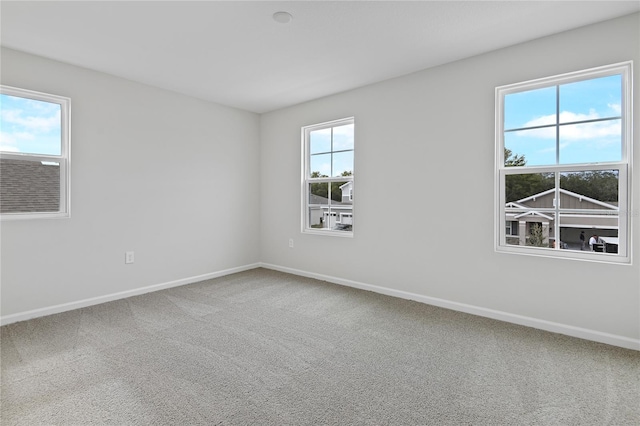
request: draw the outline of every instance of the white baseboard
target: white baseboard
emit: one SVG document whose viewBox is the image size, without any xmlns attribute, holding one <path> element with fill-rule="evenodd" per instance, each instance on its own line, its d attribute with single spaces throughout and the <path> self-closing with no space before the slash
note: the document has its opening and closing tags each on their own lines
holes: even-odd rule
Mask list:
<svg viewBox="0 0 640 426">
<path fill-rule="evenodd" d="M 260 264 L 256 263 L 205 274 L 168 282 L 125 291 L 67 303 L 52 306 L 0 317 L 0 325 L 5 325 L 17 322 L 59 313 L 103 303 L 160 290 L 179 286 L 215 278 L 260 267 Z"/>
<path fill-rule="evenodd" d="M 341 285 L 370 291 L 391 296 L 415 301 L 444 308 L 534 328 L 611 345 L 640 351 L 640 340 L 573 326 L 505 312 L 447 300 L 412 293 L 363 283 L 321 274 L 308 272 L 296 269 L 265 263 L 259 263 L 261 267 L 301 276 L 317 279 Z"/>
<path fill-rule="evenodd" d="M 52 306 L 0 317 L 0 325 L 4 325 L 90 306 L 160 290 L 220 277 L 260 267 L 311 278 L 409 300 L 480 316 L 561 334 L 616 346 L 640 351 L 640 339 L 634 339 L 626 337 L 520 315 L 417 294 L 330 276 L 266 263 L 256 263 L 205 274 L 106 295 Z"/>
</svg>

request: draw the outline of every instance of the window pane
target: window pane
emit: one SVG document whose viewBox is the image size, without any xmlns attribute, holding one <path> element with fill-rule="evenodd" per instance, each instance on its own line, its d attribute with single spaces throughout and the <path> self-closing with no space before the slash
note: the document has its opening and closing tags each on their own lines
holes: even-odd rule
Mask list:
<svg viewBox="0 0 640 426">
<path fill-rule="evenodd" d="M 527 220 L 525 224 L 525 244 L 529 246 L 547 248 L 553 248 L 556 240 L 554 233 L 554 225 L 555 213 L 546 213 L 542 215 L 532 213 L 527 216 Z"/>
<path fill-rule="evenodd" d="M 348 125 L 338 126 L 334 128 L 333 143 L 333 151 L 350 150 L 354 150 L 354 125 L 349 123 Z"/>
<path fill-rule="evenodd" d="M 324 153 L 331 152 L 331 127 L 326 129 L 316 130 L 310 132 L 310 154 L 320 153 Z"/>
<path fill-rule="evenodd" d="M 569 125 L 560 126 L 560 164 L 590 163 L 614 161 L 620 161 L 622 154 L 622 124 L 620 119 Z"/>
<path fill-rule="evenodd" d="M 331 205 L 330 207 L 319 209 L 314 209 L 310 205 L 310 227 L 320 229 L 328 229 L 336 231 L 344 231 L 349 232 L 353 230 L 353 219 L 351 210 L 338 206 Z"/>
<path fill-rule="evenodd" d="M 553 173 L 539 173 L 535 174 L 527 174 L 505 175 L 505 197 L 506 203 L 515 202 L 522 206 L 530 208 L 553 208 L 554 191 L 548 191 L 555 188 L 555 178 Z"/>
<path fill-rule="evenodd" d="M 571 223 L 571 219 L 560 213 L 560 234 L 564 249 L 582 251 L 587 250 L 589 237 L 593 234 L 590 229 L 586 233 L 584 227 L 574 227 L 571 225 L 567 226 L 563 226 L 563 223 Z M 583 239 L 581 241 L 581 235 Z"/>
<path fill-rule="evenodd" d="M 520 236 L 519 220 L 515 220 L 515 217 L 523 213 L 523 210 L 518 210 L 520 211 L 508 212 L 505 217 L 504 227 L 506 232 L 506 243 L 509 245 L 524 245 L 524 233 L 522 239 Z"/>
<path fill-rule="evenodd" d="M 353 223 L 352 203 L 349 197 L 353 182 L 347 181 L 343 182 L 319 183 L 313 183 L 309 184 L 309 194 L 308 213 L 309 227 L 321 229 L 322 228 L 343 231 L 351 231 Z"/>
<path fill-rule="evenodd" d="M 350 207 L 338 206 L 332 206 L 331 211 L 331 217 L 330 226 L 332 230 L 343 231 L 349 232 L 353 230 L 353 221 L 352 210 Z"/>
<path fill-rule="evenodd" d="M 326 210 L 316 206 L 309 205 L 308 209 L 309 219 L 309 228 L 320 229 L 324 228 L 324 221 L 323 212 Z"/>
<path fill-rule="evenodd" d="M 333 231 L 345 231 L 351 233 L 353 225 L 353 179 L 354 157 L 354 126 L 352 118 L 327 123 L 317 124 L 305 132 L 305 182 L 307 194 L 305 198 L 305 229 L 321 229 L 331 235 Z M 319 130 L 310 130 L 314 128 Z"/>
<path fill-rule="evenodd" d="M 0 93 L 0 127 L 2 131 L 2 139 L 0 143 L 0 151 L 50 155 L 61 155 L 62 138 L 61 123 L 61 108 L 59 104 L 8 95 Z"/>
<path fill-rule="evenodd" d="M 310 177 L 326 177 L 331 176 L 331 154 L 317 154 L 310 156 Z"/>
<path fill-rule="evenodd" d="M 627 62 L 496 87 L 496 117 L 500 128 L 496 136 L 496 154 L 504 158 L 503 164 L 497 163 L 498 188 L 496 212 L 501 212 L 496 223 L 497 251 L 509 252 L 585 260 L 591 259 L 613 263 L 630 263 L 632 237 L 628 195 L 632 192 L 632 181 L 626 171 L 631 167 L 631 118 L 626 116 L 632 99 L 631 87 L 632 63 Z M 544 247 L 543 250 L 518 248 L 513 245 Z M 595 246 L 593 254 L 587 252 Z"/>
<path fill-rule="evenodd" d="M 7 213 L 56 212 L 60 211 L 60 164 L 53 162 L 7 159 L 0 159 L 0 212 Z"/>
<path fill-rule="evenodd" d="M 556 144 L 555 127 L 545 128 L 512 132 L 505 132 L 504 137 L 505 148 L 509 150 L 515 155 L 524 156 L 525 166 L 548 165 L 552 165 L 556 164 Z M 505 157 L 505 164 L 507 159 Z"/>
<path fill-rule="evenodd" d="M 518 245 L 549 248 L 553 248 L 556 240 L 554 233 L 555 212 L 540 212 L 535 210 L 523 209 L 508 212 L 505 216 L 503 226 L 507 230 L 511 230 L 511 235 L 507 231 L 506 239 L 506 243 L 510 245 Z"/>
<path fill-rule="evenodd" d="M 556 121 L 556 86 L 516 93 L 506 95 L 504 99 L 504 130 L 537 126 L 547 124 L 554 124 Z"/>
<path fill-rule="evenodd" d="M 618 117 L 621 115 L 622 83 L 622 75 L 614 75 L 605 77 L 598 78 L 561 85 L 559 88 L 560 92 L 560 122 L 562 123 L 601 118 L 612 117 Z"/>
<path fill-rule="evenodd" d="M 565 214 L 560 214 L 560 232 L 563 243 L 565 243 L 564 248 L 571 250 L 588 251 L 617 254 L 619 241 L 617 228 L 618 222 L 618 217 L 612 217 L 608 224 L 595 219 L 584 217 L 576 219 L 575 215 Z M 581 218 L 583 223 L 579 225 L 575 225 Z M 583 241 L 580 237 L 581 233 L 584 237 Z"/>
<path fill-rule="evenodd" d="M 322 183 L 309 183 L 309 204 L 320 205 L 329 205 L 329 183 L 324 182 Z"/>
<path fill-rule="evenodd" d="M 325 227 L 326 222 L 324 222 L 324 212 L 328 211 L 329 207 L 329 200 L 328 196 L 329 192 L 329 183 L 311 183 L 308 190 L 309 198 L 308 203 L 309 227 L 314 228 L 321 228 Z"/>
<path fill-rule="evenodd" d="M 331 196 L 332 204 L 351 204 L 349 197 L 349 190 L 353 183 L 347 182 L 331 182 Z"/>
<path fill-rule="evenodd" d="M 347 151 L 345 152 L 339 152 L 333 154 L 333 171 L 332 176 L 348 176 L 353 174 L 353 165 L 354 151 Z"/>
<path fill-rule="evenodd" d="M 604 170 L 602 171 L 568 172 L 560 174 L 560 188 L 563 190 L 560 196 L 560 207 L 564 209 L 607 210 L 617 214 L 619 199 L 619 170 Z"/>
</svg>

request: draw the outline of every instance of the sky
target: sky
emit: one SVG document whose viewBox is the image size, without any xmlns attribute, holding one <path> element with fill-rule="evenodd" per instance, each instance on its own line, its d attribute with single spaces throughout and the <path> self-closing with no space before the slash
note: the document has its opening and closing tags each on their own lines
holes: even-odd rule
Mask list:
<svg viewBox="0 0 640 426">
<path fill-rule="evenodd" d="M 59 104 L 0 94 L 0 151 L 35 154 L 56 155 L 61 155 L 61 108 Z"/>
<path fill-rule="evenodd" d="M 613 118 L 602 122 L 560 125 L 560 140 L 556 143 L 556 127 L 505 132 L 505 146 L 515 154 L 524 155 L 528 166 L 556 164 L 556 151 L 558 146 L 560 164 L 571 164 L 589 162 L 620 161 L 622 152 L 621 125 L 620 115 L 622 100 L 622 76 L 616 75 L 567 84 L 559 86 L 560 124 L 602 118 Z M 61 155 L 61 108 L 58 104 L 0 94 L 0 151 L 52 155 Z M 353 171 L 354 128 L 351 124 L 310 132 L 311 172 L 316 171 L 328 176 L 338 176 L 345 171 Z M 530 127 L 556 123 L 556 86 L 505 95 L 505 130 Z"/>
<path fill-rule="evenodd" d="M 344 171 L 353 172 L 354 154 L 354 124 L 348 124 L 331 128 L 323 129 L 310 132 L 310 173 L 317 171 L 322 175 L 331 176 L 340 176 Z M 333 140 L 332 137 L 332 129 L 333 131 Z"/>
<path fill-rule="evenodd" d="M 505 148 L 510 149 L 514 154 L 524 155 L 528 166 L 556 164 L 556 152 L 559 147 L 559 164 L 569 164 L 614 161 L 620 161 L 622 154 L 622 126 L 620 118 L 622 101 L 622 75 L 615 75 L 567 84 L 506 95 L 504 105 L 504 130 L 519 129 L 556 123 L 556 87 L 559 87 L 559 139 L 556 143 L 556 126 L 504 133 Z M 564 124 L 603 118 L 610 118 L 609 120 L 589 123 Z"/>
</svg>

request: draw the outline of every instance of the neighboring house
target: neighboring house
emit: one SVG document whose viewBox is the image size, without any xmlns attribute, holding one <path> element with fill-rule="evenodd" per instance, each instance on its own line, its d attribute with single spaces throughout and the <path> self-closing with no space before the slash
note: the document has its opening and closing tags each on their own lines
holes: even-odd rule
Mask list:
<svg viewBox="0 0 640 426">
<path fill-rule="evenodd" d="M 349 226 L 353 224 L 352 201 L 353 197 L 352 186 L 352 182 L 348 182 L 339 187 L 342 192 L 341 198 L 342 202 L 331 200 L 330 206 L 327 198 L 312 194 L 310 195 L 309 204 L 310 226 L 317 228 L 328 228 L 333 229 L 339 226 Z"/>
<path fill-rule="evenodd" d="M 577 213 L 562 214 L 560 218 L 560 240 L 564 243 L 579 243 L 579 235 L 581 230 L 589 231 L 587 237 L 594 234 L 601 236 L 618 236 L 618 219 L 619 211 L 618 206 L 611 203 L 604 202 L 560 188 L 560 206 L 565 209 L 575 209 L 581 211 Z M 545 239 L 549 243 L 549 247 L 553 247 L 556 240 L 555 231 L 555 213 L 547 211 L 537 211 L 536 208 L 543 209 L 554 209 L 554 203 L 555 189 L 550 189 L 505 205 L 506 217 L 506 228 L 507 244 L 525 245 L 534 225 L 541 225 Z"/>
<path fill-rule="evenodd" d="M 348 204 L 352 203 L 353 197 L 353 183 L 354 182 L 350 181 L 339 187 L 342 193 L 342 202 Z"/>
<path fill-rule="evenodd" d="M 60 210 L 60 165 L 37 161 L 28 161 L 8 159 L 0 159 L 0 209 L 2 213 L 39 212 L 55 212 Z"/>
</svg>

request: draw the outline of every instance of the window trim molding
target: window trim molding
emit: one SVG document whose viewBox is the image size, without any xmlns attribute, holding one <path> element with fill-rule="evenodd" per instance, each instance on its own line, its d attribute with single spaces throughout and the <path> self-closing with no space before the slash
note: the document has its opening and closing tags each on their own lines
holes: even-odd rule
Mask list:
<svg viewBox="0 0 640 426">
<path fill-rule="evenodd" d="M 308 210 L 309 206 L 308 201 L 308 192 L 307 187 L 310 182 L 322 182 L 349 181 L 354 182 L 355 174 L 355 117 L 352 116 L 301 127 L 301 165 L 301 233 L 306 234 L 352 238 L 354 235 L 353 227 L 351 231 L 344 231 L 328 229 L 317 229 L 309 227 L 308 218 Z M 315 179 L 307 178 L 307 174 L 310 166 L 310 157 L 309 136 L 310 132 L 323 129 L 335 127 L 349 124 L 354 124 L 354 162 L 352 176 L 340 176 Z M 353 202 L 351 206 L 352 222 L 355 210 L 355 205 Z"/>
<path fill-rule="evenodd" d="M 60 105 L 61 121 L 61 151 L 60 155 L 0 152 L 0 158 L 23 160 L 30 159 L 38 161 L 51 161 L 59 163 L 60 171 L 60 209 L 56 212 L 30 212 L 0 213 L 0 221 L 38 219 L 71 218 L 71 212 L 71 102 L 71 98 L 5 85 L 0 85 L 0 93 L 11 96 L 36 100 Z"/>
<path fill-rule="evenodd" d="M 633 252 L 632 244 L 633 234 L 633 222 L 631 218 L 631 208 L 633 204 L 633 176 L 632 172 L 633 164 L 633 61 L 626 61 L 608 65 L 495 87 L 495 110 L 494 205 L 494 252 L 605 263 L 631 265 Z M 504 223 L 506 208 L 503 199 L 505 175 L 516 174 L 523 169 L 521 167 L 504 167 L 504 103 L 505 95 L 557 85 L 595 78 L 605 77 L 612 75 L 622 75 L 621 136 L 622 150 L 621 161 L 594 163 L 567 164 L 547 166 L 526 166 L 527 173 L 556 172 L 590 170 L 619 170 L 619 189 L 620 199 L 618 219 L 619 236 L 624 238 L 624 253 L 615 255 L 577 251 L 525 246 L 513 246 L 506 244 L 506 230 Z"/>
</svg>

